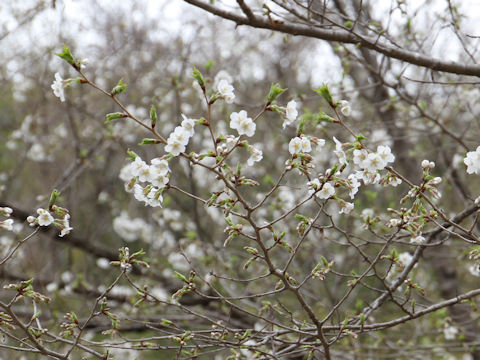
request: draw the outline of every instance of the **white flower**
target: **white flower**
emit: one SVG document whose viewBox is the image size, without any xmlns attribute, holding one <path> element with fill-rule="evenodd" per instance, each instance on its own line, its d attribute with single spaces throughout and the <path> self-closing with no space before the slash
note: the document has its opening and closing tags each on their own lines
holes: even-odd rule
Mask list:
<svg viewBox="0 0 480 360">
<path fill-rule="evenodd" d="M 27 219 L 26 219 L 29 224 L 29 225 L 33 227 L 35 224 L 36 218 L 33 216 L 28 216 Z"/>
<path fill-rule="evenodd" d="M 153 176 L 153 177 L 161 175 L 165 175 L 170 172 L 168 161 L 164 159 L 159 158 L 155 158 L 151 160 L 150 171 L 150 172 Z"/>
<path fill-rule="evenodd" d="M 7 219 L 3 221 L 0 221 L 0 228 L 4 229 L 8 231 L 12 231 L 13 230 L 13 226 L 14 220 L 12 219 Z"/>
<path fill-rule="evenodd" d="M 147 199 L 144 193 L 144 189 L 145 190 L 141 185 L 137 184 L 135 184 L 133 188 L 134 190 L 134 196 L 136 200 L 141 201 L 146 201 Z"/>
<path fill-rule="evenodd" d="M 366 209 L 362 210 L 361 216 L 365 221 L 374 217 L 374 211 L 370 208 L 364 208 Z"/>
<path fill-rule="evenodd" d="M 380 154 L 376 153 L 369 153 L 367 157 L 363 162 L 364 169 L 368 172 L 372 173 L 376 173 L 378 169 L 379 170 L 382 170 L 387 164 L 383 159 Z"/>
<path fill-rule="evenodd" d="M 69 214 L 65 214 L 63 221 L 62 219 L 61 228 L 61 232 L 59 236 L 62 237 L 70 233 L 71 230 L 73 230 L 73 227 L 70 227 L 69 220 L 70 216 Z"/>
<path fill-rule="evenodd" d="M 456 327 L 449 325 L 448 326 L 446 325 L 443 330 L 445 339 L 448 340 L 453 340 L 455 339 L 458 332 L 458 330 Z"/>
<path fill-rule="evenodd" d="M 304 153 L 307 153 L 311 151 L 311 145 L 310 141 L 307 137 L 303 136 L 301 139 L 301 143 L 302 149 L 300 150 Z"/>
<path fill-rule="evenodd" d="M 293 138 L 292 138 L 289 143 L 289 153 L 293 155 L 298 153 L 301 152 L 302 147 L 302 143 L 301 138 L 297 137 Z"/>
<path fill-rule="evenodd" d="M 181 127 L 187 132 L 189 137 L 191 137 L 194 135 L 194 131 L 195 121 L 192 119 L 188 118 L 183 114 L 182 113 L 183 120 L 181 124 Z"/>
<path fill-rule="evenodd" d="M 348 101 L 344 100 L 343 99 L 340 103 L 341 108 L 340 110 L 344 116 L 349 116 L 351 113 L 351 109 L 349 104 Z"/>
<path fill-rule="evenodd" d="M 288 125 L 290 125 L 295 122 L 296 119 L 298 115 L 298 112 L 296 108 L 297 106 L 296 102 L 292 99 L 291 101 L 287 103 L 286 112 L 286 117 L 283 123 L 283 128 L 284 128 Z"/>
<path fill-rule="evenodd" d="M 228 72 L 224 70 L 220 70 L 215 77 L 214 82 L 214 87 L 218 89 L 218 85 L 221 80 L 225 80 L 226 82 L 230 84 L 233 82 L 233 78 L 231 76 Z"/>
<path fill-rule="evenodd" d="M 402 220 L 398 219 L 393 218 L 392 220 L 391 218 L 387 224 L 388 227 L 395 227 L 401 225 L 401 221 Z"/>
<path fill-rule="evenodd" d="M 226 79 L 223 79 L 218 82 L 217 89 L 220 94 L 225 100 L 228 103 L 232 103 L 235 97 L 234 92 L 233 93 L 234 89 L 233 86 L 228 83 Z"/>
<path fill-rule="evenodd" d="M 152 187 L 147 195 L 146 204 L 152 207 L 162 207 L 163 199 L 160 189 L 156 188 L 157 187 Z"/>
<path fill-rule="evenodd" d="M 55 80 L 52 84 L 51 87 L 53 91 L 55 96 L 57 97 L 63 102 L 65 101 L 64 88 L 64 84 L 63 86 L 64 81 L 58 72 L 56 73 L 55 74 Z"/>
<path fill-rule="evenodd" d="M 468 268 L 470 273 L 475 276 L 479 276 L 480 278 L 480 264 L 476 263 L 478 264 L 473 265 Z"/>
<path fill-rule="evenodd" d="M 62 282 L 67 283 L 68 283 L 74 280 L 75 276 L 69 271 L 64 271 L 60 276 Z"/>
<path fill-rule="evenodd" d="M 292 139 L 291 140 L 289 144 L 289 152 L 293 155 L 301 152 L 306 153 L 311 151 L 311 145 L 310 140 L 306 137 L 302 136 L 304 137 L 296 137 Z"/>
<path fill-rule="evenodd" d="M 142 182 L 145 182 L 149 180 L 151 176 L 150 170 L 150 166 L 148 165 L 144 162 L 141 163 L 143 163 L 141 167 L 137 168 L 137 172 L 138 180 Z"/>
<path fill-rule="evenodd" d="M 322 188 L 321 190 L 316 193 L 316 196 L 321 199 L 327 199 L 334 195 L 335 194 L 335 190 L 333 186 L 329 183 L 325 183 Z"/>
<path fill-rule="evenodd" d="M 413 258 L 413 257 L 410 253 L 406 252 L 404 252 L 398 255 L 398 262 L 399 262 L 401 266 L 406 267 L 412 262 Z"/>
<path fill-rule="evenodd" d="M 354 208 L 354 204 L 349 202 L 343 201 L 343 199 L 340 203 L 341 207 L 341 209 L 339 213 L 349 214 L 353 209 Z"/>
<path fill-rule="evenodd" d="M 368 151 L 365 149 L 355 149 L 353 152 L 353 162 L 359 166 L 360 168 L 364 168 L 364 165 L 363 165 L 368 156 Z"/>
<path fill-rule="evenodd" d="M 319 189 L 321 185 L 319 179 L 315 178 L 317 179 L 315 179 L 311 181 L 307 182 L 307 186 L 309 187 L 309 196 L 311 196 L 315 191 Z"/>
<path fill-rule="evenodd" d="M 385 163 L 389 163 L 394 162 L 395 158 L 395 157 L 391 152 L 390 146 L 380 145 L 377 148 L 377 154 L 382 158 Z"/>
<path fill-rule="evenodd" d="M 476 174 L 480 173 L 480 146 L 478 146 L 476 150 L 477 151 L 468 152 L 466 156 L 463 161 L 466 166 L 467 164 L 467 173 L 470 174 L 474 173 Z"/>
<path fill-rule="evenodd" d="M 333 139 L 336 145 L 336 149 L 334 152 L 339 160 L 341 166 L 347 163 L 346 155 L 342 148 L 342 143 L 334 137 L 333 138 Z"/>
<path fill-rule="evenodd" d="M 178 142 L 168 142 L 168 143 L 165 147 L 165 151 L 172 154 L 172 155 L 177 156 L 181 153 L 185 151 L 186 147 L 180 143 Z"/>
<path fill-rule="evenodd" d="M 255 162 L 258 162 L 262 160 L 263 158 L 263 154 L 261 150 L 256 148 L 253 146 L 249 146 L 249 151 L 250 149 L 251 154 L 248 160 L 247 159 L 247 163 L 249 166 L 253 166 Z"/>
<path fill-rule="evenodd" d="M 348 176 L 347 183 L 348 188 L 349 186 L 350 192 L 349 190 L 349 195 L 351 199 L 354 199 L 355 194 L 357 193 L 359 188 L 361 184 L 358 180 L 355 174 L 351 174 Z"/>
<path fill-rule="evenodd" d="M 11 213 L 12 215 L 13 210 L 9 207 L 0 207 L 0 214 L 5 216 L 8 217 L 9 217 Z"/>
<path fill-rule="evenodd" d="M 233 112 L 230 116 L 231 121 L 230 122 L 230 127 L 238 131 L 239 135 L 243 135 L 244 134 L 250 137 L 254 135 L 256 129 L 256 125 L 251 118 L 249 118 L 247 113 L 244 109 L 239 112 Z"/>
<path fill-rule="evenodd" d="M 413 244 L 417 245 L 421 245 L 425 243 L 425 238 L 423 236 L 419 235 L 414 237 L 413 236 L 410 240 L 410 243 Z"/>
<path fill-rule="evenodd" d="M 386 184 L 395 187 L 401 184 L 402 182 L 402 180 L 395 176 L 392 175 L 388 176 Z"/>
<path fill-rule="evenodd" d="M 188 144 L 190 136 L 188 131 L 184 128 L 181 126 L 177 126 L 171 134 L 169 135 L 168 142 L 172 141 L 173 142 L 177 142 L 181 144 L 186 146 Z"/>
<path fill-rule="evenodd" d="M 139 176 L 140 172 L 146 168 L 144 167 L 148 167 L 148 166 L 138 155 L 133 162 L 130 164 L 132 164 L 130 169 L 129 170 L 132 176 L 135 177 Z"/>
<path fill-rule="evenodd" d="M 110 260 L 106 258 L 98 258 L 96 262 L 97 266 L 101 268 L 102 269 L 107 269 L 110 265 Z"/>
<path fill-rule="evenodd" d="M 39 215 L 37 219 L 40 226 L 47 226 L 53 223 L 54 219 L 49 212 L 44 209 L 40 208 L 36 210 Z"/>
</svg>

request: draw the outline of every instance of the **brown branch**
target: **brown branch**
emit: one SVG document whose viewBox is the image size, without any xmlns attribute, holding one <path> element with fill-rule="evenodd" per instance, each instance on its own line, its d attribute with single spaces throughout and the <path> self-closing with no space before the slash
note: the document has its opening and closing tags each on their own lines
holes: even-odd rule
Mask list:
<svg viewBox="0 0 480 360">
<path fill-rule="evenodd" d="M 391 58 L 397 59 L 408 63 L 433 70 L 462 75 L 476 76 L 480 76 L 480 65 L 469 65 L 446 61 L 443 61 L 408 50 L 391 46 L 372 38 L 365 36 L 361 36 L 350 31 L 342 30 L 330 30 L 317 28 L 310 26 L 298 24 L 280 23 L 273 24 L 269 21 L 258 17 L 250 18 L 238 15 L 232 12 L 220 9 L 200 0 L 183 0 L 186 2 L 222 18 L 233 21 L 238 25 L 247 25 L 256 28 L 261 28 L 293 35 L 298 36 L 303 36 L 330 41 L 336 41 L 342 43 L 359 45 L 385 55 Z"/>
</svg>

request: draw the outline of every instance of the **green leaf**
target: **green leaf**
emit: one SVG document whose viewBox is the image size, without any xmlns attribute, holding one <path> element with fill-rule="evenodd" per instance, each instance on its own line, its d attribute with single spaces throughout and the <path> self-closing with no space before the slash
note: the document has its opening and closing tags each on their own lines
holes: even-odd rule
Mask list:
<svg viewBox="0 0 480 360">
<path fill-rule="evenodd" d="M 136 157 L 138 157 L 138 155 L 133 151 L 129 149 L 127 151 L 128 156 L 129 155 L 128 159 L 132 161 L 135 161 Z"/>
<path fill-rule="evenodd" d="M 180 280 L 188 284 L 189 282 L 185 276 L 180 273 L 175 271 L 174 276 L 175 277 Z"/>
<path fill-rule="evenodd" d="M 120 94 L 126 91 L 127 85 L 123 83 L 122 79 L 120 79 L 116 86 L 112 89 L 111 94 L 113 96 Z"/>
<path fill-rule="evenodd" d="M 316 89 L 312 89 L 320 95 L 332 106 L 334 106 L 333 99 L 331 95 L 327 84 L 323 84 L 320 88 Z"/>
<path fill-rule="evenodd" d="M 198 69 L 194 66 L 193 69 L 193 75 L 192 75 L 194 78 L 202 88 L 203 90 L 205 87 L 205 81 L 203 77 L 203 76 Z"/>
<path fill-rule="evenodd" d="M 149 145 L 156 144 L 160 143 L 160 140 L 156 139 L 149 138 L 145 138 L 137 145 Z"/>
<path fill-rule="evenodd" d="M 209 60 L 204 66 L 207 72 L 210 72 L 211 68 L 215 65 L 215 61 L 213 60 Z"/>
<path fill-rule="evenodd" d="M 277 97 L 287 90 L 287 88 L 283 89 L 284 88 L 281 88 L 280 84 L 276 83 L 277 84 L 272 84 L 268 95 L 267 96 L 267 100 L 270 104 L 271 103 L 275 101 Z"/>
<path fill-rule="evenodd" d="M 154 105 L 152 105 L 150 111 L 151 128 L 155 128 L 157 120 L 157 114 L 156 109 Z"/>
<path fill-rule="evenodd" d="M 54 189 L 51 194 L 49 202 L 49 208 L 51 209 L 53 205 L 54 205 L 56 201 L 58 196 L 60 195 L 60 191 L 56 189 Z"/>
<path fill-rule="evenodd" d="M 66 45 L 63 45 L 62 52 L 58 53 L 56 53 L 54 54 L 60 57 L 60 58 L 64 60 L 72 66 L 77 69 L 79 68 L 74 58 L 69 49 Z"/>
<path fill-rule="evenodd" d="M 128 117 L 128 115 L 124 113 L 118 112 L 114 112 L 116 113 L 110 113 L 106 115 L 106 119 L 105 124 L 107 124 L 117 119 L 124 118 Z"/>
</svg>

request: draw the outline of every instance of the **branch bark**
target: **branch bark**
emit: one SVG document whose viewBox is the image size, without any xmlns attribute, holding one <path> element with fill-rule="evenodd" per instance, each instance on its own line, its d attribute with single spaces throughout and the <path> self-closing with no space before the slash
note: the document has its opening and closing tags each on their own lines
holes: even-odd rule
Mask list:
<svg viewBox="0 0 480 360">
<path fill-rule="evenodd" d="M 235 22 L 237 26 L 241 25 L 245 25 L 257 28 L 261 28 L 284 33 L 296 36 L 304 36 L 329 41 L 334 41 L 346 44 L 352 44 L 373 50 L 388 57 L 432 70 L 455 74 L 480 77 L 480 65 L 470 64 L 464 64 L 448 61 L 444 61 L 437 59 L 408 50 L 390 45 L 380 40 L 366 36 L 362 36 L 346 30 L 332 30 L 319 28 L 312 25 L 283 23 L 272 23 L 266 19 L 258 17 L 247 17 L 235 14 L 234 12 L 224 10 L 200 0 L 183 0 L 186 2 L 219 17 Z"/>
</svg>

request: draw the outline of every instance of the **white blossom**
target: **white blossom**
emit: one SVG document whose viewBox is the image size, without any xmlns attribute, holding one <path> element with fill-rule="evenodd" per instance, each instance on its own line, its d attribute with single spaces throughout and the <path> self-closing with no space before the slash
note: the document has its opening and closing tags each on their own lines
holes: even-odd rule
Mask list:
<svg viewBox="0 0 480 360">
<path fill-rule="evenodd" d="M 181 123 L 181 127 L 186 131 L 184 132 L 188 133 L 188 136 L 191 137 L 194 135 L 194 131 L 195 121 L 192 119 L 188 118 L 183 114 L 181 114 L 183 118 L 183 120 Z"/>
<path fill-rule="evenodd" d="M 0 215 L 4 215 L 4 216 L 8 217 L 12 214 L 13 210 L 9 207 L 0 207 Z"/>
<path fill-rule="evenodd" d="M 334 137 L 333 138 L 333 139 L 336 145 L 336 148 L 334 152 L 336 155 L 339 161 L 340 165 L 343 165 L 347 163 L 347 160 L 345 152 L 344 152 L 342 147 L 342 143 Z"/>
<path fill-rule="evenodd" d="M 53 223 L 54 221 L 54 219 L 49 212 L 44 209 L 40 208 L 36 210 L 39 215 L 37 219 L 39 225 L 42 226 L 47 226 Z"/>
<path fill-rule="evenodd" d="M 290 125 L 296 121 L 298 114 L 296 101 L 292 100 L 291 101 L 287 103 L 287 106 L 285 111 L 285 115 L 286 117 L 283 123 L 283 128 L 284 128 L 288 125 Z"/>
<path fill-rule="evenodd" d="M 292 155 L 294 154 L 301 153 L 299 152 L 307 153 L 311 151 L 311 145 L 310 140 L 306 137 L 302 136 L 304 137 L 296 137 L 292 139 L 291 140 L 289 144 L 289 151 Z"/>
<path fill-rule="evenodd" d="M 96 262 L 97 266 L 102 269 L 107 269 L 110 265 L 110 260 L 106 258 L 98 258 Z"/>
<path fill-rule="evenodd" d="M 443 330 L 444 336 L 446 340 L 453 340 L 455 339 L 458 332 L 458 329 L 455 327 L 451 325 L 446 325 Z"/>
<path fill-rule="evenodd" d="M 413 236 L 410 240 L 410 243 L 416 245 L 421 245 L 425 243 L 425 238 L 423 236 L 419 235 L 414 237 Z"/>
<path fill-rule="evenodd" d="M 232 85 L 224 79 L 223 79 L 218 82 L 217 89 L 220 94 L 225 100 L 228 103 L 232 103 L 235 97 L 234 93 L 234 89 Z"/>
<path fill-rule="evenodd" d="M 348 177 L 347 181 L 347 185 L 350 190 L 349 193 L 350 198 L 353 199 L 358 190 L 361 185 L 361 183 L 360 183 L 355 175 L 356 174 L 350 174 Z"/>
<path fill-rule="evenodd" d="M 231 121 L 230 122 L 230 127 L 238 131 L 239 135 L 246 135 L 250 137 L 254 135 L 256 129 L 256 125 L 251 118 L 249 118 L 247 113 L 244 109 L 239 112 L 233 112 L 230 116 Z"/>
<path fill-rule="evenodd" d="M 366 160 L 368 156 L 368 151 L 365 149 L 355 149 L 353 152 L 353 162 L 362 168 L 365 168 L 364 163 Z"/>
<path fill-rule="evenodd" d="M 0 228 L 4 229 L 8 231 L 12 231 L 13 230 L 13 226 L 14 220 L 12 219 L 7 219 L 3 221 L 0 221 Z"/>
<path fill-rule="evenodd" d="M 73 227 L 70 227 L 69 221 L 70 217 L 70 215 L 66 213 L 61 223 L 61 232 L 59 236 L 62 237 L 70 233 L 71 230 L 73 230 Z"/>
<path fill-rule="evenodd" d="M 261 150 L 256 148 L 253 146 L 249 146 L 249 150 L 251 154 L 248 160 L 247 159 L 247 163 L 249 166 L 253 166 L 255 162 L 258 162 L 262 160 L 263 158 L 263 154 Z"/>
<path fill-rule="evenodd" d="M 349 202 L 343 201 L 343 200 L 340 202 L 341 208 L 339 213 L 349 214 L 354 208 L 354 204 Z"/>
<path fill-rule="evenodd" d="M 65 101 L 64 88 L 64 81 L 58 72 L 56 73 L 55 74 L 55 80 L 52 84 L 51 87 L 53 91 L 55 96 L 57 97 L 63 102 Z"/>
<path fill-rule="evenodd" d="M 327 199 L 334 195 L 335 194 L 335 190 L 333 186 L 329 183 L 325 183 L 322 188 L 321 190 L 316 193 L 316 196 L 321 199 Z"/>
<path fill-rule="evenodd" d="M 477 264 L 470 266 L 468 269 L 471 274 L 475 276 L 479 276 L 480 278 L 480 266 L 477 262 Z"/>
<path fill-rule="evenodd" d="M 344 100 L 343 99 L 340 103 L 341 110 L 340 108 L 340 110 L 344 116 L 349 116 L 351 113 L 351 109 L 348 101 Z"/>
<path fill-rule="evenodd" d="M 476 150 L 471 152 L 468 152 L 463 160 L 465 165 L 467 165 L 467 174 L 471 174 L 475 173 L 476 174 L 480 173 L 480 146 L 478 146 Z"/>
<path fill-rule="evenodd" d="M 380 145 L 378 146 L 377 147 L 377 154 L 382 158 L 385 163 L 390 163 L 394 162 L 395 158 L 395 157 L 391 152 L 391 150 L 389 146 L 384 145 Z"/>
<path fill-rule="evenodd" d="M 363 168 L 367 171 L 371 173 L 376 173 L 378 169 L 379 170 L 382 170 L 387 164 L 379 153 L 369 153 L 367 157 L 363 162 Z"/>
<path fill-rule="evenodd" d="M 406 252 L 404 252 L 398 255 L 398 262 L 399 262 L 401 266 L 406 267 L 412 262 L 413 258 L 413 257 L 410 253 Z"/>
</svg>

